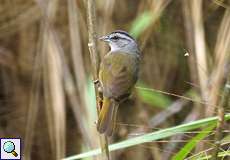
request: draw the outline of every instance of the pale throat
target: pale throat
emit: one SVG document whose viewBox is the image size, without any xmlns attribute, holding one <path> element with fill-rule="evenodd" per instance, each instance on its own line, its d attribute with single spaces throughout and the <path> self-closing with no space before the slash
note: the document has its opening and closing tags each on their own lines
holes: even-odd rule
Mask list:
<svg viewBox="0 0 230 160">
<path fill-rule="evenodd" d="M 118 52 L 116 51 L 124 52 L 132 54 L 135 54 L 140 51 L 138 49 L 136 45 L 137 44 L 128 44 L 121 46 L 116 45 L 112 44 L 109 44 L 110 48 L 110 52 Z"/>
<path fill-rule="evenodd" d="M 120 47 L 119 47 L 116 45 L 109 44 L 111 45 L 109 45 L 110 47 L 110 52 L 123 51 L 125 49 Z"/>
</svg>

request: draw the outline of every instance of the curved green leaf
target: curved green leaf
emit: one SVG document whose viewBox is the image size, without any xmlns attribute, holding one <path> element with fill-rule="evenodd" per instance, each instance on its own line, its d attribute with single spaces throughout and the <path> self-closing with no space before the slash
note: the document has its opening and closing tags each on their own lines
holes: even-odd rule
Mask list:
<svg viewBox="0 0 230 160">
<path fill-rule="evenodd" d="M 215 128 L 216 124 L 213 124 L 209 126 L 201 131 L 202 132 L 198 134 L 189 141 L 177 154 L 173 156 L 172 160 L 184 160 L 184 159 L 192 150 L 197 144 L 198 143 L 203 139 Z"/>
</svg>

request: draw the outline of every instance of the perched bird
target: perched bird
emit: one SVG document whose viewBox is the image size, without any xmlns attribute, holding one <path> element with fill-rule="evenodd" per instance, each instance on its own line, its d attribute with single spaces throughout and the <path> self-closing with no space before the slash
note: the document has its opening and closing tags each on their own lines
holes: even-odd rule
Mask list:
<svg viewBox="0 0 230 160">
<path fill-rule="evenodd" d="M 97 129 L 99 133 L 103 133 L 108 136 L 111 136 L 115 128 L 116 116 L 118 107 L 120 102 L 128 98 L 137 80 L 138 76 L 139 67 L 140 59 L 140 52 L 137 44 L 135 40 L 125 31 L 118 30 L 100 38 L 100 40 L 104 41 L 108 43 L 110 47 L 110 51 L 106 54 L 102 60 L 100 67 L 99 74 L 99 81 L 103 95 L 102 106 L 97 123 Z"/>
</svg>

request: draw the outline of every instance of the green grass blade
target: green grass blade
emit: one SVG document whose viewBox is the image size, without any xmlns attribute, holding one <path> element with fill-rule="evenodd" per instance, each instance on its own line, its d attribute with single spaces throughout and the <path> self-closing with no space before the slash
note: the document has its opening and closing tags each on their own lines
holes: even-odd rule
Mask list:
<svg viewBox="0 0 230 160">
<path fill-rule="evenodd" d="M 176 134 L 183 133 L 183 132 L 195 129 L 208 125 L 215 123 L 216 123 L 218 118 L 216 117 L 209 117 L 211 118 L 207 118 L 199 120 L 185 124 L 179 125 L 178 126 L 160 130 L 155 132 L 150 133 L 140 136 L 126 140 L 113 144 L 109 146 L 109 150 L 112 151 L 129 147 L 137 145 L 148 142 L 150 142 L 168 137 Z M 101 151 L 100 149 L 96 149 L 88 152 L 83 153 L 65 158 L 64 160 L 74 160 L 92 156 L 95 156 L 101 153 Z M 226 114 L 225 117 L 226 121 L 230 119 L 230 114 Z"/>
<path fill-rule="evenodd" d="M 151 25 L 153 19 L 152 15 L 153 16 L 150 11 L 146 11 L 144 12 L 139 16 L 137 18 L 133 23 L 131 29 L 130 28 L 130 33 L 133 37 L 137 38 L 149 25 Z"/>
<path fill-rule="evenodd" d="M 212 124 L 206 128 L 205 128 L 201 131 L 202 132 L 198 134 L 189 141 L 177 154 L 173 156 L 172 160 L 184 160 L 184 159 L 192 150 L 197 144 L 198 142 L 199 144 L 199 141 L 203 139 L 215 128 L 216 124 L 214 124 L 216 123 Z"/>
<path fill-rule="evenodd" d="M 207 160 L 211 158 L 212 156 L 213 155 L 208 155 L 207 156 L 206 151 L 202 151 L 196 154 L 186 158 L 186 160 Z M 223 151 L 218 153 L 218 157 L 225 157 L 230 156 L 230 152 L 228 149 L 227 151 Z M 226 143 L 230 144 L 230 135 L 228 135 L 221 140 L 221 144 L 228 144 Z"/>
<path fill-rule="evenodd" d="M 143 102 L 150 105 L 151 106 L 162 108 L 167 108 L 172 102 L 172 101 L 169 97 L 169 96 L 164 95 L 164 94 L 152 91 L 150 91 L 142 88 L 148 88 L 147 86 L 141 83 L 136 88 L 136 89 L 138 96 L 141 100 Z"/>
</svg>

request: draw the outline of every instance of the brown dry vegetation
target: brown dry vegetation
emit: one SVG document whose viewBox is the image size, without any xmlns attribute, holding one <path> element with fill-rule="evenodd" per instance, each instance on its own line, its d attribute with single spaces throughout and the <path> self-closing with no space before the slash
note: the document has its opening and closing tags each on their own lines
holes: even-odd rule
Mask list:
<svg viewBox="0 0 230 160">
<path fill-rule="evenodd" d="M 92 74 L 88 46 L 87 15 L 86 7 L 87 1 L 81 0 L 48 0 L 0 0 L 0 7 L 0 137 L 21 137 L 23 141 L 23 154 L 25 159 L 42 160 L 60 159 L 64 157 L 83 152 L 87 147 L 91 149 L 99 146 L 98 134 L 95 129 L 96 113 L 95 102 L 92 86 Z M 169 95 L 165 95 L 171 102 L 167 109 L 146 102 L 139 95 L 137 90 L 129 101 L 125 103 L 120 107 L 116 133 L 110 141 L 114 142 L 152 131 L 156 128 L 165 128 L 207 117 L 216 115 L 225 83 L 229 73 L 230 33 L 230 3 L 226 0 L 122 0 L 118 1 L 112 0 L 97 1 L 97 20 L 97 32 L 100 36 L 117 29 L 129 31 L 135 28 L 134 23 L 138 16 L 147 11 L 152 17 L 149 24 L 136 37 L 142 51 L 142 63 L 140 77 L 140 84 L 144 84 L 148 88 L 152 88 L 179 95 L 190 96 L 191 100 Z M 125 160 L 129 159 L 136 160 L 168 160 L 195 134 L 184 134 L 165 139 L 169 143 L 149 143 L 111 153 L 114 159 Z M 200 152 L 214 145 L 214 141 L 207 142 L 200 142 L 193 154 Z M 98 43 L 99 52 L 102 58 L 109 48 L 104 44 Z M 224 130 L 229 132 L 229 126 L 225 125 Z M 225 112 L 229 113 L 230 109 L 225 107 Z M 179 139 L 184 143 L 176 143 Z M 183 55 L 189 52 L 189 56 Z"/>
</svg>

